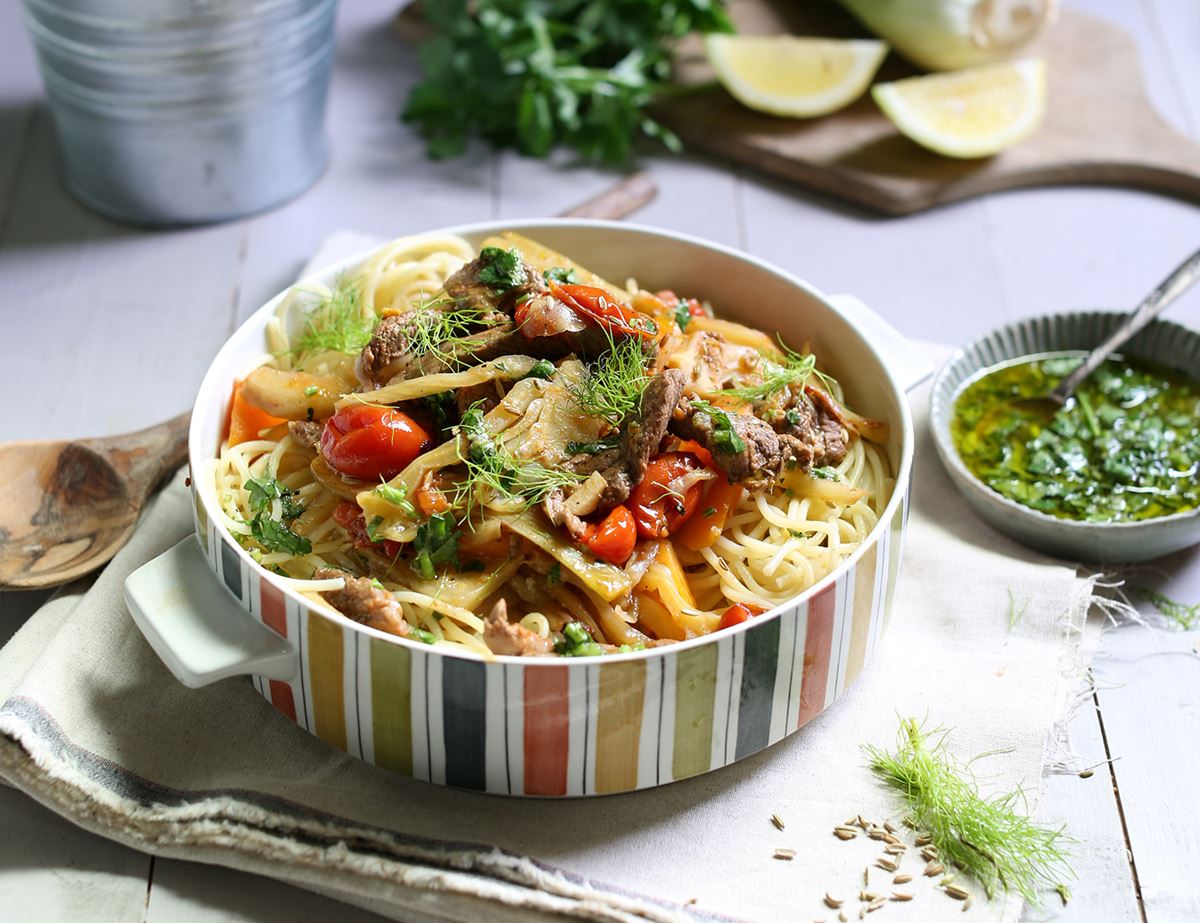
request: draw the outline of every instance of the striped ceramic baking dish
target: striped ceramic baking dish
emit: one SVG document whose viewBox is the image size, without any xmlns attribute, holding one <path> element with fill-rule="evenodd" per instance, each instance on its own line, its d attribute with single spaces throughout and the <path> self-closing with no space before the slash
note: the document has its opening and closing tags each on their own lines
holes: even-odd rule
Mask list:
<svg viewBox="0 0 1200 923">
<path fill-rule="evenodd" d="M 254 562 L 211 513 L 217 501 L 205 477 L 192 478 L 197 535 L 134 573 L 126 585 L 131 611 L 151 643 L 182 682 L 196 687 L 231 675 L 249 674 L 256 689 L 289 719 L 333 746 L 375 764 L 431 782 L 493 793 L 530 796 L 575 796 L 621 792 L 663 784 L 724 766 L 777 742 L 830 706 L 855 679 L 884 635 L 898 577 L 915 436 L 903 390 L 921 367 L 898 336 L 854 299 L 831 299 L 786 273 L 732 249 L 666 231 L 609 222 L 559 220 L 481 224 L 447 229 L 475 245 L 500 230 L 519 230 L 610 278 L 636 277 L 646 288 L 680 287 L 710 300 L 722 315 L 809 345 L 843 385 L 851 407 L 890 423 L 889 459 L 897 484 L 869 540 L 827 578 L 773 612 L 710 636 L 644 651 L 582 659 L 495 657 L 490 660 L 399 639 L 319 609 Z M 225 344 L 203 380 L 192 415 L 189 463 L 199 473 L 219 449 L 232 383 L 263 360 L 264 329 L 280 295 L 258 310 Z M 325 284 L 362 262 L 362 254 L 314 275 Z"/>
</svg>

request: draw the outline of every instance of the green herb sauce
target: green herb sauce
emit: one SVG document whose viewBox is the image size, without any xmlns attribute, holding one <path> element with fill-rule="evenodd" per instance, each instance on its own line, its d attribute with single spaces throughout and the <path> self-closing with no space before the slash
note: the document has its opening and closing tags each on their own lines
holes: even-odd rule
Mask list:
<svg viewBox="0 0 1200 923">
<path fill-rule="evenodd" d="M 1002 367 L 969 384 L 957 397 L 951 429 L 954 446 L 970 471 L 993 490 L 1023 505 L 1057 517 L 1096 522 L 1137 521 L 1191 510 L 1200 505 L 1200 383 L 1172 371 L 1140 361 L 1108 360 L 1084 382 L 1066 406 L 1052 413 L 1036 398 L 1044 396 L 1082 360 L 1076 356 L 1053 356 Z"/>
</svg>

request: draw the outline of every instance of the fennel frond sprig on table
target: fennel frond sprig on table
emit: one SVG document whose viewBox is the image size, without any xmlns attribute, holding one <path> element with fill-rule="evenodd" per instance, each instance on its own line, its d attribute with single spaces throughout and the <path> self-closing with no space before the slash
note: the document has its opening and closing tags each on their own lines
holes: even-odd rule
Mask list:
<svg viewBox="0 0 1200 923">
<path fill-rule="evenodd" d="M 968 764 L 961 763 L 946 749 L 947 730 L 927 731 L 912 718 L 902 721 L 894 753 L 872 746 L 864 747 L 872 771 L 904 796 L 912 825 L 930 838 L 946 868 L 953 866 L 980 882 L 990 899 L 998 892 L 1016 892 L 1036 907 L 1040 902 L 1040 890 L 1054 888 L 1073 875 L 1064 846 L 1069 842 L 1062 829 L 1040 826 L 1018 810 L 1024 794 L 1019 789 L 992 796 L 981 795 Z"/>
</svg>

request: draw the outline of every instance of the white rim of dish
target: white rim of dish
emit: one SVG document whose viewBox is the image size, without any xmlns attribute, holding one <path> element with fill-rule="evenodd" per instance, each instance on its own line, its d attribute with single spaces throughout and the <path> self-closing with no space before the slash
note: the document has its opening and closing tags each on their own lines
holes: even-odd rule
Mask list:
<svg viewBox="0 0 1200 923">
<path fill-rule="evenodd" d="M 865 337 L 860 337 L 864 346 L 877 361 L 899 409 L 901 440 L 893 490 L 876 524 L 861 546 L 826 576 L 796 596 L 753 619 L 721 631 L 651 649 L 568 659 L 567 666 L 592 664 L 602 655 L 604 663 L 664 657 L 741 633 L 778 617 L 787 609 L 823 591 L 859 562 L 890 525 L 909 491 L 915 446 L 915 431 L 906 394 L 875 345 Z M 199 486 L 199 493 L 206 512 L 221 541 L 232 546 L 236 553 L 291 601 L 332 621 L 335 617 L 257 563 L 208 508 L 215 502 L 211 485 L 201 477 L 208 459 L 199 450 L 206 437 L 200 430 L 199 399 L 210 390 L 220 394 L 228 382 L 218 381 L 215 369 L 260 314 L 271 311 L 293 287 L 342 272 L 365 261 L 382 243 L 331 264 L 290 284 L 250 314 L 225 342 L 211 361 L 198 388 L 189 429 L 188 463 Z M 820 302 L 828 310 L 850 323 L 840 309 L 820 290 L 776 266 L 733 248 L 690 235 L 639 224 L 595 219 L 544 219 L 473 222 L 403 236 L 464 235 L 547 227 L 577 227 L 628 231 L 672 240 L 729 256 L 772 274 Z M 533 658 L 502 654 L 487 659 L 473 652 L 437 648 L 404 639 L 338 616 L 337 624 L 348 623 L 353 629 L 390 642 L 415 646 L 427 653 L 473 661 L 564 666 L 562 658 Z"/>
</svg>

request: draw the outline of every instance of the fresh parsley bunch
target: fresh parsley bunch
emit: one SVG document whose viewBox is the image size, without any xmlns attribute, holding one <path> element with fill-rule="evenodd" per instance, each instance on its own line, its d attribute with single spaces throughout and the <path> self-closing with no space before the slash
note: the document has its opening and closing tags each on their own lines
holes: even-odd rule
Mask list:
<svg viewBox="0 0 1200 923">
<path fill-rule="evenodd" d="M 675 41 L 693 32 L 733 31 L 722 0 L 423 0 L 422 12 L 435 34 L 420 50 L 425 79 L 413 89 L 402 118 L 417 125 L 427 141 L 430 155 L 438 159 L 461 153 L 472 134 L 532 156 L 546 156 L 556 144 L 567 144 L 588 158 L 617 164 L 626 160 L 635 137 L 655 137 L 672 149 L 678 149 L 678 139 L 646 114 L 646 109 L 670 78 L 670 56 Z"/>
</svg>

